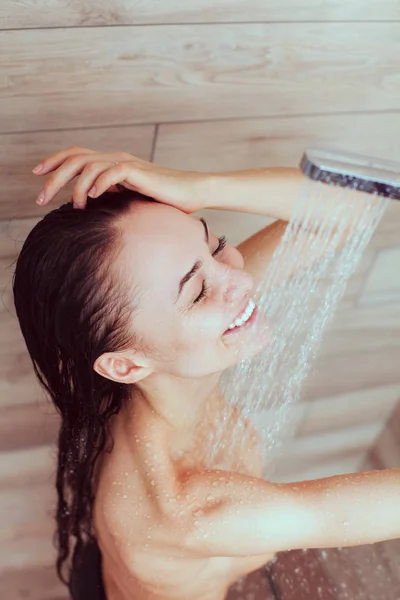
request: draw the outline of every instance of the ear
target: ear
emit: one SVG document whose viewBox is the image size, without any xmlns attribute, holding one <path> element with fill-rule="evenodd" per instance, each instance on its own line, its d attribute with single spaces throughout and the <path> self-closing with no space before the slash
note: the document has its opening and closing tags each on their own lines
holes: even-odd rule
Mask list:
<svg viewBox="0 0 400 600">
<path fill-rule="evenodd" d="M 153 371 L 149 365 L 145 364 L 145 360 L 131 354 L 119 353 L 111 353 L 105 353 L 96 359 L 93 368 L 98 374 L 111 380 L 121 383 L 130 384 L 135 383 L 151 374 Z"/>
</svg>

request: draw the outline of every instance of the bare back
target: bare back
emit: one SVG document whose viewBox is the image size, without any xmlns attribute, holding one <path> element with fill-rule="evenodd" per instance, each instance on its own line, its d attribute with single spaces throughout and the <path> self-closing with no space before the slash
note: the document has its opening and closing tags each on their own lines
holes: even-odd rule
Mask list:
<svg viewBox="0 0 400 600">
<path fill-rule="evenodd" d="M 176 490 L 181 481 L 203 467 L 205 442 L 216 420 L 210 414 L 210 421 L 205 423 L 188 446 L 188 440 L 172 440 L 163 426 L 147 414 L 137 415 L 137 436 L 127 440 L 121 414 L 115 417 L 111 429 L 115 444 L 112 452 L 104 457 L 99 468 L 94 511 L 94 525 L 103 560 L 103 578 L 108 600 L 221 600 L 225 598 L 228 587 L 240 577 L 266 564 L 274 555 L 247 557 L 207 557 L 185 549 L 183 542 L 184 531 L 171 524 L 163 503 L 170 494 L 170 502 L 176 502 Z M 241 447 L 236 454 L 231 442 L 233 429 L 239 417 L 235 411 L 227 406 L 219 394 L 213 403 L 215 412 L 229 411 L 229 417 L 225 422 L 225 435 L 217 461 L 221 469 L 224 462 L 235 463 L 234 471 L 261 478 L 262 465 L 254 431 L 246 424 L 249 435 L 246 451 Z M 185 510 L 186 498 L 181 498 L 182 505 L 174 508 Z"/>
</svg>

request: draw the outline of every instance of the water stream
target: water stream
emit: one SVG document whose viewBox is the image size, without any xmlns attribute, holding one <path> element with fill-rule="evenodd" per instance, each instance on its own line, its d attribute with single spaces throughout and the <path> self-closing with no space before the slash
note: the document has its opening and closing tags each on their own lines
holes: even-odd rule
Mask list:
<svg viewBox="0 0 400 600">
<path fill-rule="evenodd" d="M 264 478 L 271 477 L 280 447 L 293 433 L 292 407 L 300 398 L 303 385 L 320 346 L 324 332 L 333 317 L 350 277 L 354 273 L 367 246 L 389 203 L 389 199 L 365 193 L 356 189 L 348 189 L 306 180 L 293 215 L 265 273 L 265 279 L 258 286 L 252 297 L 267 319 L 271 339 L 268 347 L 224 372 L 220 380 L 220 389 L 226 401 L 237 408 L 243 416 L 253 425 L 261 439 Z M 210 466 L 218 466 L 216 459 L 225 423 L 221 422 L 216 433 L 210 438 L 207 456 Z M 232 436 L 232 444 L 241 444 L 244 450 L 249 439 L 244 433 L 243 423 L 238 424 Z M 328 201 L 336 207 L 325 216 L 321 210 L 321 206 Z M 223 468 L 234 466 L 224 463 Z M 252 328 L 257 332 L 257 322 Z"/>
<path fill-rule="evenodd" d="M 273 474 L 279 451 L 294 434 L 296 426 L 293 408 L 301 397 L 302 388 L 317 354 L 327 327 L 333 317 L 350 278 L 356 270 L 362 256 L 388 206 L 390 199 L 365 193 L 358 189 L 344 189 L 307 180 L 298 201 L 292 218 L 272 258 L 264 279 L 258 286 L 252 297 L 267 319 L 271 337 L 268 347 L 224 372 L 220 380 L 220 388 L 226 401 L 239 410 L 244 419 L 237 425 L 231 439 L 232 447 L 239 445 L 244 452 L 250 438 L 245 433 L 244 418 L 248 420 L 258 433 L 262 448 L 264 479 L 270 479 Z M 341 554 L 355 549 L 341 549 L 305 551 L 315 553 L 311 561 L 320 557 L 320 563 L 326 564 L 327 575 L 341 563 L 339 583 L 332 580 L 330 591 L 326 586 L 317 587 L 318 593 L 311 590 L 313 584 L 303 572 L 295 555 L 292 559 L 297 566 L 294 573 L 285 572 L 286 586 L 297 594 L 302 590 L 301 598 L 335 598 L 357 600 L 366 592 L 352 588 L 349 582 L 356 577 L 375 582 L 369 589 L 383 585 L 386 591 L 384 596 L 388 600 L 396 597 L 396 582 L 389 581 L 378 556 L 379 551 L 372 545 L 369 550 L 369 559 L 354 566 L 354 556 L 341 558 Z M 225 424 L 222 419 L 215 434 L 210 437 L 208 452 L 209 465 L 226 469 L 234 468 L 234 463 L 219 465 L 216 458 Z M 237 592 L 241 598 L 262 597 L 239 589 L 243 582 L 238 581 Z M 325 216 L 321 210 L 323 203 L 328 201 L 336 207 Z"/>
</svg>

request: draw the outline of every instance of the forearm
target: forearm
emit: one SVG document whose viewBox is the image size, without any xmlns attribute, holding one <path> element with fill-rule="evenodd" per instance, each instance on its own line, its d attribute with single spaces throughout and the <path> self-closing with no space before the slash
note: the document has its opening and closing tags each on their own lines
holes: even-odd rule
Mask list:
<svg viewBox="0 0 400 600">
<path fill-rule="evenodd" d="M 314 533 L 314 539 L 309 540 L 315 547 L 346 546 L 374 543 L 400 537 L 400 469 L 373 471 L 327 478 L 319 481 L 314 490 L 310 494 L 310 498 L 314 502 L 320 526 Z M 303 484 L 307 498 L 307 482 L 305 482 L 298 487 L 299 493 Z"/>
<path fill-rule="evenodd" d="M 348 195 L 342 188 L 325 184 L 319 184 L 308 179 L 298 168 L 286 167 L 272 167 L 267 168 L 218 173 L 210 173 L 206 174 L 207 190 L 206 208 L 235 211 L 261 215 L 279 219 L 286 221 L 290 221 L 302 196 L 307 195 L 304 212 L 298 214 L 301 221 L 308 212 L 309 228 L 313 228 L 337 215 L 339 206 L 346 216 L 346 222 L 350 226 L 352 222 L 357 222 L 362 214 L 359 203 L 365 198 L 365 194 Z M 378 201 L 368 194 L 368 202 L 373 203 Z M 312 205 L 312 212 L 307 211 Z"/>
<path fill-rule="evenodd" d="M 270 168 L 243 170 L 238 171 L 208 174 L 209 184 L 206 208 L 243 212 L 262 215 L 289 221 L 306 179 L 300 170 L 296 168 L 277 167 L 279 168 Z"/>
</svg>

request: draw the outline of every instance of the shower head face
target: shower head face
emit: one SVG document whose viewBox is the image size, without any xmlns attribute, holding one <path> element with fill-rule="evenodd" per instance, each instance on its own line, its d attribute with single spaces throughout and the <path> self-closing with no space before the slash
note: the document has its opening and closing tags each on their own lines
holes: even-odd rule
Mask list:
<svg viewBox="0 0 400 600">
<path fill-rule="evenodd" d="M 391 162 L 347 153 L 318 149 L 309 149 L 303 156 L 299 167 L 305 175 L 311 179 L 319 182 L 338 186 L 377 195 L 400 200 L 400 163 Z"/>
</svg>

